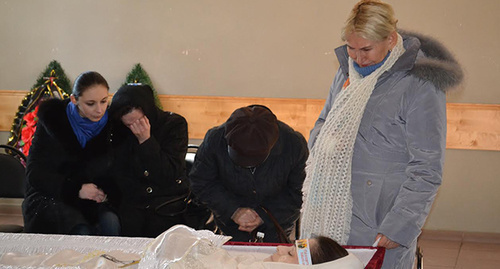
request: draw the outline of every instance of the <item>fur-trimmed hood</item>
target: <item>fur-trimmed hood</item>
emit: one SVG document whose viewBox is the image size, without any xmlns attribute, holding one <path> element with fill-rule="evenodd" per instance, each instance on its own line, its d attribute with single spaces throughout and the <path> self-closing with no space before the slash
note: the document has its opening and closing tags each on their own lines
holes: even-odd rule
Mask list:
<svg viewBox="0 0 500 269">
<path fill-rule="evenodd" d="M 398 60 L 393 66 L 389 72 L 406 71 L 418 78 L 431 82 L 437 88 L 443 91 L 447 91 L 459 85 L 462 81 L 464 76 L 463 71 L 460 65 L 449 50 L 437 40 L 428 36 L 412 32 L 404 31 L 400 30 L 399 32 L 403 38 L 403 43 L 406 50 L 404 54 Z M 342 70 L 348 77 L 348 59 L 347 46 L 343 45 L 335 50 L 337 56 Z"/>
<path fill-rule="evenodd" d="M 430 81 L 438 88 L 446 91 L 458 85 L 462 82 L 464 76 L 463 71 L 460 65 L 449 50 L 442 44 L 434 38 L 417 33 L 404 31 L 399 31 L 403 38 L 412 37 L 416 38 L 420 43 L 420 49 L 414 66 L 411 70 L 410 73 L 422 79 Z"/>
</svg>

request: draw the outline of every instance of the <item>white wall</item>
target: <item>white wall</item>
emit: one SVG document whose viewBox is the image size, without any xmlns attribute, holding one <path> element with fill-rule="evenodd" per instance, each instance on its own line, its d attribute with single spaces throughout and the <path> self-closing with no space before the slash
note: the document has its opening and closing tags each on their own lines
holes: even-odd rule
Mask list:
<svg viewBox="0 0 500 269">
<path fill-rule="evenodd" d="M 325 98 L 330 84 L 338 65 L 333 53 L 335 47 L 342 44 L 339 35 L 344 20 L 355 2 L 351 0 L 259 0 L 245 1 L 223 0 L 108 0 L 104 1 L 94 0 L 69 1 L 65 0 L 5 0 L 0 3 L 0 90 L 28 90 L 51 60 L 59 60 L 71 81 L 84 70 L 97 70 L 107 78 L 113 91 L 120 86 L 135 63 L 141 63 L 151 77 L 154 85 L 160 94 L 312 98 Z M 466 71 L 466 82 L 461 91 L 448 95 L 448 102 L 500 104 L 500 64 L 500 32 L 497 28 L 500 23 L 500 0 L 471 1 L 467 0 L 391 0 L 402 28 L 419 31 L 438 38 L 454 52 Z M 500 187 L 500 152 L 448 150 L 443 184 L 426 226 L 429 229 L 500 232 L 500 196 L 496 194 Z"/>
<path fill-rule="evenodd" d="M 333 53 L 335 47 L 342 44 L 338 34 L 355 0 L 317 0 L 313 1 L 295 0 L 261 0 L 243 1 L 221 0 L 145 0 L 88 0 L 76 1 L 54 0 L 4 0 L 0 5 L 0 32 L 2 39 L 0 43 L 0 89 L 29 89 L 39 74 L 52 59 L 59 60 L 71 80 L 83 71 L 91 69 L 104 73 L 113 90 L 119 87 L 134 64 L 140 62 L 150 75 L 159 93 L 171 94 L 313 98 L 324 98 L 330 83 L 338 65 Z M 391 0 L 402 28 L 419 31 L 438 38 L 450 48 L 465 67 L 467 75 L 466 87 L 474 85 L 472 89 L 450 96 L 450 102 L 487 103 L 500 103 L 500 91 L 493 90 L 499 83 L 500 59 L 500 37 L 498 33 L 500 0 L 484 0 L 479 3 L 466 0 Z"/>
</svg>

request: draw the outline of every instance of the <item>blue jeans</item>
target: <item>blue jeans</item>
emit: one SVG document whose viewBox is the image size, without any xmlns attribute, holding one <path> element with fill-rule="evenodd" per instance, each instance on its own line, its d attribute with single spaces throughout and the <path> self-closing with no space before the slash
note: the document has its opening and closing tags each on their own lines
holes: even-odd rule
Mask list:
<svg viewBox="0 0 500 269">
<path fill-rule="evenodd" d="M 70 234 L 77 235 L 91 235 L 114 236 L 119 236 L 121 231 L 121 226 L 117 214 L 115 213 L 105 206 L 100 206 L 98 214 L 98 222 L 93 225 L 86 222 L 77 224 L 71 229 Z"/>
<path fill-rule="evenodd" d="M 119 236 L 121 231 L 121 227 L 119 219 L 117 214 L 112 211 L 108 210 L 106 211 L 100 212 L 99 217 L 99 221 L 97 225 L 97 229 L 98 229 L 100 235 L 107 236 Z"/>
</svg>

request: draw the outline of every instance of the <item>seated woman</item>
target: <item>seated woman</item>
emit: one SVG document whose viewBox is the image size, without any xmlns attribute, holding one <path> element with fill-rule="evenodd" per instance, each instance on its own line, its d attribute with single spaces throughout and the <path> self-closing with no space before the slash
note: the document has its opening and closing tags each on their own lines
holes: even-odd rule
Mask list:
<svg viewBox="0 0 500 269">
<path fill-rule="evenodd" d="M 26 195 L 22 205 L 26 233 L 98 235 L 119 235 L 120 225 L 112 204 L 117 201 L 119 195 L 108 175 L 110 160 L 110 136 L 107 113 L 109 85 L 98 72 L 89 71 L 83 73 L 76 78 L 69 100 L 51 99 L 43 101 L 39 106 L 37 127 L 28 158 L 26 174 Z"/>
<path fill-rule="evenodd" d="M 122 228 L 122 235 L 134 237 L 155 237 L 174 225 L 184 223 L 183 212 L 187 206 L 185 200 L 189 191 L 188 183 L 185 179 L 185 159 L 188 141 L 187 122 L 183 117 L 175 113 L 163 111 L 156 106 L 153 92 L 149 85 L 124 85 L 114 94 L 109 111 L 113 130 L 113 137 L 112 142 L 115 156 L 113 174 L 123 196 L 119 211 Z"/>
</svg>

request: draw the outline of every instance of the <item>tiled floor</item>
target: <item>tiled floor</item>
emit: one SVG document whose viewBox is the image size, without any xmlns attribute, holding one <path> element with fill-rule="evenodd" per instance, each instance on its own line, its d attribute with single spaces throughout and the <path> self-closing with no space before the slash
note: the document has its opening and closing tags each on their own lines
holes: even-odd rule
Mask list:
<svg viewBox="0 0 500 269">
<path fill-rule="evenodd" d="M 419 238 L 419 244 L 423 253 L 423 268 L 428 269 L 450 269 L 454 268 L 459 269 L 495 269 L 500 268 L 500 234 L 469 233 L 465 232 L 443 231 L 429 231 L 425 230 Z M 20 205 L 15 204 L 13 205 L 0 205 L 0 224 L 23 224 Z"/>
<path fill-rule="evenodd" d="M 465 269 L 469 268 L 474 269 L 479 269 L 500 268 L 500 234 L 475 233 L 442 231 L 424 231 L 419 240 L 419 244 L 422 250 L 424 258 L 424 269 L 441 269 L 456 268 Z"/>
</svg>

